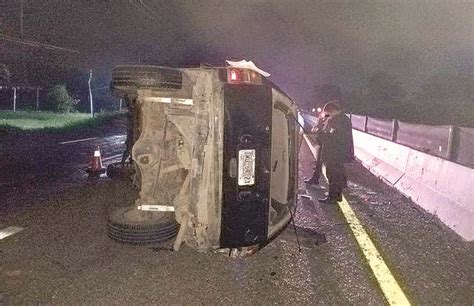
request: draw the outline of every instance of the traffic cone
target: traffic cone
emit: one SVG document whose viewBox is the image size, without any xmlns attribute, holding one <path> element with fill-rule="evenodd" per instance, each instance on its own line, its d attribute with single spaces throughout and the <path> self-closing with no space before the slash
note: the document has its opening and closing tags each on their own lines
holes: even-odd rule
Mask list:
<svg viewBox="0 0 474 306">
<path fill-rule="evenodd" d="M 87 171 L 89 173 L 89 177 L 96 177 L 101 176 L 99 175 L 103 173 L 107 170 L 103 167 L 102 161 L 100 148 L 98 145 L 97 147 L 94 151 L 93 155 L 90 161 L 90 165 Z"/>
</svg>

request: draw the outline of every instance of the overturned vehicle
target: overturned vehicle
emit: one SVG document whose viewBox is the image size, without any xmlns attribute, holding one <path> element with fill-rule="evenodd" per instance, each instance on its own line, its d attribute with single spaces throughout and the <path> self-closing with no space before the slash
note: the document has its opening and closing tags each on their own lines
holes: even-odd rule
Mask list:
<svg viewBox="0 0 474 306">
<path fill-rule="evenodd" d="M 129 108 L 129 129 L 128 142 L 133 162 L 135 183 L 140 191 L 134 206 L 118 208 L 109 217 L 108 236 L 122 243 L 142 244 L 157 243 L 175 238 L 174 249 L 178 250 L 183 243 L 199 251 L 222 249 L 232 251 L 255 250 L 264 245 L 284 229 L 291 219 L 297 199 L 298 124 L 296 107 L 292 100 L 256 70 L 232 67 L 219 68 L 209 67 L 179 69 L 154 66 L 119 66 L 114 69 L 111 87 L 115 95 L 125 99 Z"/>
</svg>

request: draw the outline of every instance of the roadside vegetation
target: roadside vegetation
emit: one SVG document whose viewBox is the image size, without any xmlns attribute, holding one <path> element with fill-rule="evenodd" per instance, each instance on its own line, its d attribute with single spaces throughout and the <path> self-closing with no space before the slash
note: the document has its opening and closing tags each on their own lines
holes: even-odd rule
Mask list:
<svg viewBox="0 0 474 306">
<path fill-rule="evenodd" d="M 66 113 L 77 112 L 76 107 L 79 101 L 73 97 L 68 93 L 66 85 L 62 84 L 58 84 L 60 85 L 56 85 L 49 90 L 47 97 L 47 102 L 44 106 L 44 109 L 47 110 L 60 113 Z"/>
<path fill-rule="evenodd" d="M 94 118 L 91 118 L 89 113 L 79 112 L 77 108 L 80 101 L 69 93 L 65 84 L 58 84 L 49 89 L 47 93 L 47 98 L 41 105 L 41 110 L 24 110 L 15 112 L 8 110 L 0 110 L 0 130 L 6 131 L 10 130 L 54 132 L 60 132 L 75 129 L 92 127 L 97 125 L 114 117 L 119 116 L 122 112 L 112 111 L 106 111 L 102 110 L 94 114 Z"/>
<path fill-rule="evenodd" d="M 58 132 L 67 130 L 90 127 L 98 124 L 121 114 L 119 113 L 102 113 L 96 114 L 94 118 L 90 118 L 90 114 L 80 113 L 71 113 L 63 114 L 51 112 L 33 112 L 19 111 L 15 112 L 11 111 L 0 111 L 0 129 L 11 130 L 36 131 Z"/>
</svg>

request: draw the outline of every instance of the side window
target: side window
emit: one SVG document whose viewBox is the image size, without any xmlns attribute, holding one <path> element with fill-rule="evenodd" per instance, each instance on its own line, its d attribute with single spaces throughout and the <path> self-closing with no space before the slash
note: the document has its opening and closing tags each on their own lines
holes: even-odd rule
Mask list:
<svg viewBox="0 0 474 306">
<path fill-rule="evenodd" d="M 288 203 L 288 197 L 290 174 L 290 162 L 289 155 L 290 157 L 289 129 L 288 120 L 284 112 L 277 108 L 273 109 L 272 126 L 272 138 L 271 171 L 271 198 L 283 204 Z"/>
</svg>

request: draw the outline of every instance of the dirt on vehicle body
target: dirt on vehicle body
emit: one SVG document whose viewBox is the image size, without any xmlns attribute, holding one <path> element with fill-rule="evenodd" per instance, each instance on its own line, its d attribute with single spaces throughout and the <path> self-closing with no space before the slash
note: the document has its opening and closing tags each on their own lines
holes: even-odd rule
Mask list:
<svg viewBox="0 0 474 306">
<path fill-rule="evenodd" d="M 112 214 L 108 235 L 121 242 L 140 243 L 158 242 L 171 238 L 177 230 L 169 221 L 174 218 L 180 226 L 174 246 L 177 251 L 183 242 L 196 250 L 256 248 L 270 240 L 285 227 L 291 218 L 297 195 L 297 140 L 299 131 L 296 107 L 289 97 L 256 71 L 231 67 L 223 68 L 196 68 L 176 69 L 153 66 L 118 66 L 114 71 L 112 85 L 114 93 L 126 99 L 130 110 L 129 122 L 130 126 L 129 145 L 136 170 L 135 180 L 141 194 L 133 207 Z"/>
</svg>

